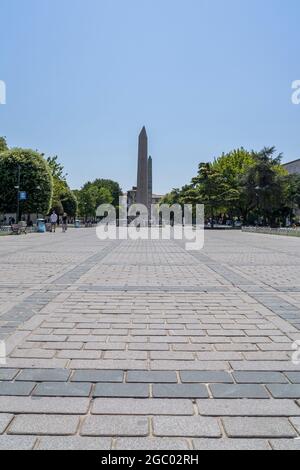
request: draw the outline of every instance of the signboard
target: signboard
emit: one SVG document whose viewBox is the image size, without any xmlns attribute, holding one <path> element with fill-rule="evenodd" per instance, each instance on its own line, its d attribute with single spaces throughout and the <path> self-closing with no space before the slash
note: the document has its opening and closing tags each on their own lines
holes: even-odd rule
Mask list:
<svg viewBox="0 0 300 470">
<path fill-rule="evenodd" d="M 27 193 L 23 191 L 20 191 L 19 194 L 19 199 L 20 201 L 24 201 L 27 200 Z"/>
</svg>

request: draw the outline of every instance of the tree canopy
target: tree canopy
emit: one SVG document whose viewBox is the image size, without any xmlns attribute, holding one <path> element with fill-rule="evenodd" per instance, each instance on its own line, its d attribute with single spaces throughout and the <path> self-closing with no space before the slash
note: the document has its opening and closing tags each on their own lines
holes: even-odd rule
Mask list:
<svg viewBox="0 0 300 470">
<path fill-rule="evenodd" d="M 275 147 L 267 147 L 258 152 L 248 151 L 243 148 L 236 149 L 215 159 L 212 163 L 200 163 L 197 176 L 192 179 L 190 184 L 184 186 L 180 189 L 173 190 L 163 198 L 161 202 L 187 204 L 204 204 L 206 208 L 206 216 L 213 221 L 216 216 L 225 216 L 231 218 L 238 218 L 245 223 L 251 223 L 274 224 L 285 223 L 287 215 L 292 219 L 300 205 L 300 177 L 296 175 L 289 175 L 281 164 L 282 154 L 276 154 Z"/>
<path fill-rule="evenodd" d="M 51 173 L 49 167 L 41 154 L 30 149 L 15 148 L 0 152 L 0 173 L 1 177 L 0 194 L 0 212 L 14 213 L 17 209 L 18 177 L 19 168 L 20 170 L 20 191 L 25 191 L 27 194 L 27 200 L 20 203 L 20 213 L 38 213 L 36 212 L 46 213 L 49 211 L 52 199 L 53 189 L 53 182 Z"/>
<path fill-rule="evenodd" d="M 78 207 L 78 202 L 76 197 L 69 187 L 66 179 L 68 175 L 64 172 L 64 166 L 58 161 L 58 157 L 56 156 L 54 157 L 48 157 L 47 162 L 50 168 L 52 174 L 53 180 L 53 191 L 52 208 L 61 216 L 64 212 L 70 217 L 74 217 L 77 215 Z"/>
</svg>

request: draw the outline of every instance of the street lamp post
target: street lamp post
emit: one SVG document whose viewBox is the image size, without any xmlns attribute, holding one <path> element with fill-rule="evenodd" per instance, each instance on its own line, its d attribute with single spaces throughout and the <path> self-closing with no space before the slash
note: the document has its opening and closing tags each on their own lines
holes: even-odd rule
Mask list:
<svg viewBox="0 0 300 470">
<path fill-rule="evenodd" d="M 37 218 L 38 220 L 39 212 L 39 200 L 38 198 L 37 213 Z M 42 189 L 41 188 L 39 184 L 36 188 L 38 192 Z"/>
<path fill-rule="evenodd" d="M 19 164 L 18 167 L 18 183 L 16 187 L 15 185 L 15 189 L 17 189 L 17 205 L 16 220 L 17 225 L 19 222 L 20 202 L 20 183 L 21 169 Z"/>
</svg>

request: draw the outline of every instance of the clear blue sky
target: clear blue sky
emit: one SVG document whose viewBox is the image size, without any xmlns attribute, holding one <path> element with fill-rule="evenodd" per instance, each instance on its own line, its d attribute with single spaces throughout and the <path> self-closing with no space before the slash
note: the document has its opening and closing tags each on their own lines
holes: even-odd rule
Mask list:
<svg viewBox="0 0 300 470">
<path fill-rule="evenodd" d="M 284 153 L 286 161 L 300 157 L 300 107 L 291 104 L 291 82 L 300 78 L 299 54 L 300 34 L 300 0 L 1 0 L 0 57 L 0 79 L 7 83 L 7 104 L 0 107 L 0 135 L 6 135 L 10 145 L 36 148 L 48 155 L 58 154 L 68 173 L 72 188 L 80 187 L 86 180 L 101 177 L 117 179 L 125 191 L 136 182 L 137 134 L 143 125 L 147 127 L 154 164 L 154 190 L 160 194 L 187 183 L 196 172 L 199 161 L 206 161 L 239 145 L 256 150 L 266 145 L 274 145 Z"/>
</svg>

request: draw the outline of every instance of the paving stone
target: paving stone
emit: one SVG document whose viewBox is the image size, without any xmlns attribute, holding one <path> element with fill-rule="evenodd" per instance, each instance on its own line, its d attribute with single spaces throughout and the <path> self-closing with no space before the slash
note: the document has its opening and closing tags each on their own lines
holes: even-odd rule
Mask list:
<svg viewBox="0 0 300 470">
<path fill-rule="evenodd" d="M 230 374 L 226 372 L 218 371 L 181 371 L 180 374 L 181 381 L 184 383 L 233 383 L 233 380 Z"/>
<path fill-rule="evenodd" d="M 17 436 L 1 435 L 0 438 L 0 450 L 32 450 L 37 440 L 37 438 L 36 437 L 26 436 Z"/>
<path fill-rule="evenodd" d="M 287 451 L 300 450 L 300 439 L 276 439 L 270 441 L 270 444 L 273 450 L 282 451 Z"/>
<path fill-rule="evenodd" d="M 70 375 L 70 371 L 65 369 L 29 369 L 25 370 L 21 370 L 16 379 L 17 381 L 50 382 L 66 382 Z"/>
<path fill-rule="evenodd" d="M 280 372 L 287 371 L 295 371 L 298 367 L 291 362 L 285 361 L 230 361 L 233 370 L 238 371 L 276 371 Z"/>
<path fill-rule="evenodd" d="M 14 379 L 18 372 L 18 369 L 1 369 L 0 367 L 0 381 L 11 381 Z"/>
<path fill-rule="evenodd" d="M 38 445 L 37 450 L 111 450 L 111 438 L 103 438 L 81 437 L 64 437 L 63 439 L 59 436 L 49 436 L 45 437 L 41 437 Z"/>
<path fill-rule="evenodd" d="M 8 414 L 4 414 L 0 413 L 0 434 L 4 433 L 5 431 L 5 430 L 11 421 L 13 419 L 14 415 Z"/>
<path fill-rule="evenodd" d="M 79 424 L 79 417 L 75 416 L 47 415 L 19 415 L 14 418 L 12 423 L 9 427 L 8 434 L 20 434 L 27 435 L 25 434 L 38 435 L 58 435 L 62 436 L 75 434 Z"/>
<path fill-rule="evenodd" d="M 300 417 L 294 417 L 296 418 L 291 418 L 291 420 L 290 420 L 294 427 L 295 427 L 299 434 L 300 436 Z"/>
<path fill-rule="evenodd" d="M 172 384 L 154 384 L 152 388 L 153 397 L 158 398 L 208 398 L 209 396 L 207 389 L 205 385 L 195 384 L 178 384 L 174 385 Z"/>
<path fill-rule="evenodd" d="M 81 428 L 81 435 L 86 436 L 147 436 L 149 432 L 149 422 L 147 418 L 130 416 L 88 416 L 85 420 Z"/>
<path fill-rule="evenodd" d="M 119 397 L 148 398 L 150 393 L 148 384 L 125 384 L 103 383 L 98 383 L 95 387 L 93 394 L 94 397 Z"/>
<path fill-rule="evenodd" d="M 155 438 L 151 439 L 145 438 L 120 438 L 116 440 L 115 449 L 120 450 L 126 450 L 130 451 L 139 450 L 145 450 L 149 451 L 154 450 L 170 450 L 174 451 L 181 450 L 188 450 L 189 448 L 188 442 L 183 439 L 179 439 Z"/>
<path fill-rule="evenodd" d="M 174 399 L 147 399 L 149 400 L 135 398 L 133 399 L 111 398 L 113 399 L 105 398 L 99 398 L 94 400 L 92 408 L 92 414 L 139 415 L 194 415 L 194 410 L 192 400 Z"/>
<path fill-rule="evenodd" d="M 194 449 L 199 450 L 233 450 L 271 450 L 270 446 L 266 440 L 254 439 L 193 439 L 193 443 Z"/>
<path fill-rule="evenodd" d="M 267 385 L 267 387 L 274 398 L 292 398 L 299 399 L 300 397 L 300 384 L 288 384 L 284 385 L 275 384 Z"/>
<path fill-rule="evenodd" d="M 0 385 L 0 395 L 5 396 L 29 396 L 34 388 L 36 384 L 33 382 L 1 382 Z"/>
<path fill-rule="evenodd" d="M 192 437 L 221 437 L 221 431 L 217 419 L 195 416 L 193 417 L 153 417 L 153 431 L 155 436 L 167 436 Z"/>
<path fill-rule="evenodd" d="M 143 383 L 177 383 L 177 376 L 175 371 L 162 371 L 164 372 L 156 371 L 129 371 L 126 378 L 126 382 Z"/>
<path fill-rule="evenodd" d="M 34 413 L 51 414 L 86 414 L 89 407 L 89 399 L 85 398 L 76 398 L 70 397 L 66 398 L 46 397 L 48 398 L 36 397 L 24 397 L 9 396 L 5 397 L 0 397 L 0 410 L 4 412 L 21 414 L 29 413 L 34 414 Z"/>
<path fill-rule="evenodd" d="M 51 382 L 44 382 L 38 384 L 33 392 L 33 396 L 37 396 L 70 397 L 87 397 L 90 395 L 92 384 L 88 383 L 73 383 Z"/>
<path fill-rule="evenodd" d="M 76 370 L 72 376 L 71 379 L 72 382 L 94 382 L 92 383 L 101 382 L 123 382 L 124 371 L 112 370 Z"/>
<path fill-rule="evenodd" d="M 215 416 L 273 416 L 277 417 L 286 416 L 300 416 L 300 409 L 293 400 L 279 400 L 271 399 L 267 400 L 263 399 L 212 399 L 208 400 L 197 400 L 200 415 Z"/>
<path fill-rule="evenodd" d="M 230 366 L 228 362 L 214 361 L 177 361 L 153 360 L 150 365 L 152 370 L 192 370 L 213 371 L 228 370 Z"/>
<path fill-rule="evenodd" d="M 269 398 L 269 395 L 262 385 L 252 384 L 231 385 L 225 384 L 213 384 L 209 386 L 214 398 L 250 398 L 248 399 L 255 398 Z"/>
<path fill-rule="evenodd" d="M 259 384 L 278 383 L 280 384 L 287 383 L 287 379 L 285 378 L 283 374 L 276 372 L 234 372 L 233 376 L 236 382 L 240 384 Z"/>
<path fill-rule="evenodd" d="M 279 437 L 283 438 L 296 437 L 297 435 L 287 418 L 269 418 L 237 417 L 239 418 L 231 417 L 223 418 L 223 423 L 227 437 L 261 437 L 268 438 Z"/>
<path fill-rule="evenodd" d="M 131 360 L 110 360 L 71 360 L 69 366 L 70 369 L 90 369 L 94 370 L 98 368 L 102 370 L 113 370 L 114 368 L 117 370 L 147 370 L 147 361 Z"/>
<path fill-rule="evenodd" d="M 285 374 L 290 381 L 295 384 L 300 384 L 300 372 L 286 372 Z"/>
</svg>

